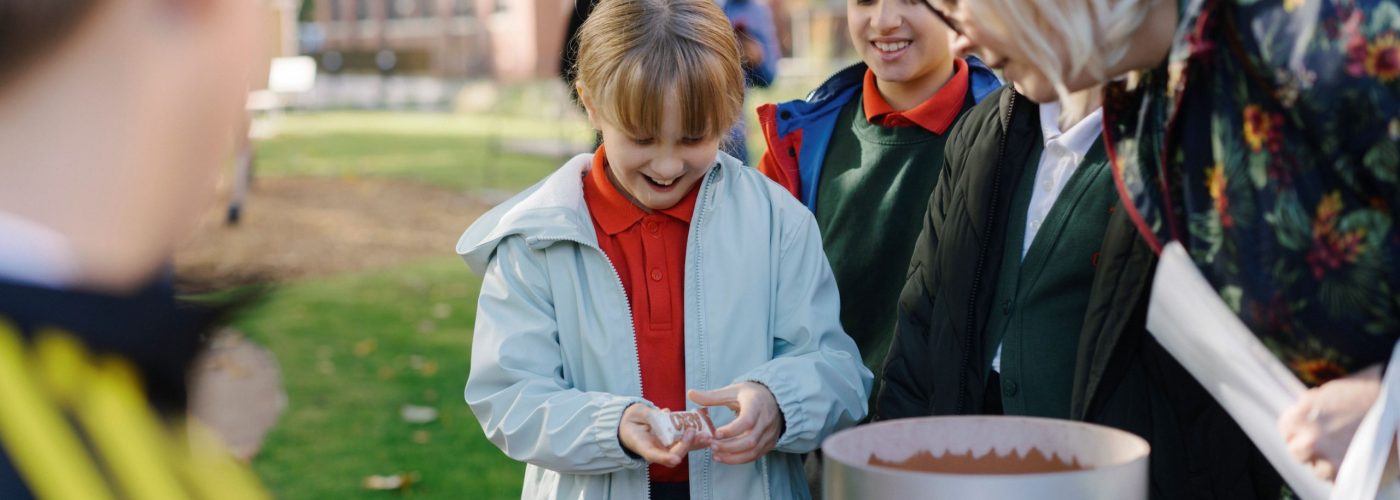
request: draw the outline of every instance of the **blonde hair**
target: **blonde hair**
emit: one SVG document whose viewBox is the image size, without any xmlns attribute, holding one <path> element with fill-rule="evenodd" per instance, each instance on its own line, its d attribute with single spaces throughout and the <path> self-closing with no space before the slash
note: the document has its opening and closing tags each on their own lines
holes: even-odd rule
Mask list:
<svg viewBox="0 0 1400 500">
<path fill-rule="evenodd" d="M 713 0 L 603 0 L 595 8 L 578 33 L 577 79 L 595 116 L 635 136 L 648 137 L 660 129 L 663 102 L 674 92 L 679 100 L 682 129 L 687 135 L 706 138 L 722 137 L 740 119 L 744 96 L 744 79 L 736 36 L 726 16 Z"/>
<path fill-rule="evenodd" d="M 1069 95 L 1065 80 L 1070 75 L 1086 74 L 1100 82 L 1105 82 L 1110 76 L 1107 71 L 1127 55 L 1130 45 L 1127 41 L 1145 22 L 1149 11 L 1159 0 L 966 0 L 968 12 L 998 36 L 1019 47 L 1055 87 L 1061 98 Z M 1066 57 L 1062 58 L 1056 48 L 1056 42 L 1062 43 Z"/>
</svg>

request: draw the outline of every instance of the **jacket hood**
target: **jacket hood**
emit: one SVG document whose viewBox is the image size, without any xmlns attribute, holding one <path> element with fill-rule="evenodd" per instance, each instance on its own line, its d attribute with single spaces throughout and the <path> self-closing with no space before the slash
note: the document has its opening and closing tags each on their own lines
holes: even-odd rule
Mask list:
<svg viewBox="0 0 1400 500">
<path fill-rule="evenodd" d="M 455 250 L 475 273 L 482 275 L 501 240 L 514 235 L 523 236 L 532 248 L 555 241 L 568 240 L 596 246 L 597 238 L 592 229 L 591 217 L 583 196 L 583 177 L 592 165 L 593 153 L 576 155 L 552 174 L 540 182 L 493 208 L 474 222 L 459 238 Z M 716 166 L 701 180 L 701 184 L 709 181 L 716 171 L 725 166 L 738 168 L 743 166 L 740 161 L 720 151 L 716 159 Z"/>
<path fill-rule="evenodd" d="M 488 262 L 500 242 L 510 235 L 522 235 L 529 239 L 539 239 L 545 237 L 583 241 L 596 241 L 596 236 L 589 231 L 585 231 L 588 214 L 583 197 L 582 177 L 591 165 L 593 154 L 580 154 L 571 159 L 548 177 L 490 210 L 473 223 L 462 235 L 456 245 L 456 251 L 477 274 L 484 274 Z"/>
</svg>

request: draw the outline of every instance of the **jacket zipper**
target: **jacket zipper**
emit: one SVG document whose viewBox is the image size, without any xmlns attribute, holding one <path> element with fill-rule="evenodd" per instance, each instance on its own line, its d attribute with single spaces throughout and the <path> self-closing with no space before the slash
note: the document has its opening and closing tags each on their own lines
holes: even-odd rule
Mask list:
<svg viewBox="0 0 1400 500">
<path fill-rule="evenodd" d="M 623 283 L 618 272 L 601 248 L 594 247 L 599 253 L 603 253 L 604 259 L 608 264 L 623 299 L 627 313 L 627 325 L 633 329 L 632 339 L 633 353 L 637 368 L 636 373 L 639 391 L 644 395 L 644 382 L 641 374 L 639 345 L 637 338 L 637 333 L 634 324 L 633 312 Z M 644 498 L 649 500 L 651 496 L 650 479 L 650 464 L 648 463 L 642 466 L 643 474 Z"/>
<path fill-rule="evenodd" d="M 632 336 L 633 358 L 636 363 L 636 379 L 638 383 L 639 392 L 642 392 L 643 380 L 641 374 L 639 348 L 635 330 L 632 309 L 619 273 L 603 251 L 596 245 L 585 242 L 580 239 L 568 237 L 537 237 L 535 241 L 569 241 L 594 250 L 601 254 L 613 276 L 627 313 L 627 326 L 633 329 Z M 649 471 L 649 463 L 642 467 L 644 474 L 644 498 L 650 499 L 651 495 Z"/>
<path fill-rule="evenodd" d="M 977 299 L 981 284 L 988 251 L 999 202 L 999 195 L 1004 169 L 1005 152 L 1011 128 L 1017 93 L 1011 90 L 1006 113 L 1006 127 L 999 141 L 997 159 L 997 169 L 992 181 L 990 203 L 978 252 L 973 280 L 970 286 L 959 376 L 959 390 L 957 399 L 956 414 L 964 414 L 968 411 L 966 407 L 968 379 L 970 364 L 971 345 L 974 339 L 977 313 Z"/>
<path fill-rule="evenodd" d="M 695 307 L 699 311 L 699 300 L 702 295 L 698 287 L 702 284 L 699 261 L 703 253 L 703 241 L 698 234 L 702 230 L 705 216 L 711 204 L 707 202 L 714 181 L 710 178 L 721 173 L 715 173 L 707 177 L 701 187 L 700 197 L 702 201 L 694 218 L 692 230 L 696 232 L 695 245 L 696 264 L 694 270 L 695 282 L 697 289 Z M 758 459 L 757 463 L 764 489 L 764 499 L 772 499 L 767 457 L 763 456 Z M 711 498 L 710 480 L 712 461 L 707 461 L 702 471 L 702 493 L 701 498 Z M 702 347 L 696 357 L 701 362 L 700 373 L 702 380 L 708 380 L 708 360 L 704 355 L 703 342 L 699 342 Z M 697 321 L 697 340 L 703 340 L 704 324 L 703 326 L 704 314 L 697 314 Z M 716 168 L 722 168 L 717 163 Z"/>
<path fill-rule="evenodd" d="M 771 488 L 771 481 L 769 477 L 769 466 L 766 454 L 758 459 L 761 474 L 761 478 L 764 487 L 765 499 L 772 499 Z"/>
<path fill-rule="evenodd" d="M 698 349 L 695 357 L 699 363 L 698 372 L 701 381 L 708 380 L 708 365 L 704 345 L 704 315 L 699 313 L 701 305 L 700 301 L 703 294 L 698 287 L 702 285 L 700 260 L 703 255 L 703 246 L 702 239 L 699 235 L 704 223 L 704 219 L 710 205 L 709 196 L 713 183 L 713 176 L 721 174 L 718 172 L 708 174 L 701 185 L 700 201 L 691 229 L 694 233 L 695 251 L 694 281 L 696 289 L 694 309 L 696 313 L 697 327 L 695 332 L 690 332 L 696 335 Z M 706 499 L 711 498 L 710 479 L 712 461 L 706 461 L 701 472 L 701 498 Z M 714 168 L 722 168 L 717 163 Z"/>
</svg>

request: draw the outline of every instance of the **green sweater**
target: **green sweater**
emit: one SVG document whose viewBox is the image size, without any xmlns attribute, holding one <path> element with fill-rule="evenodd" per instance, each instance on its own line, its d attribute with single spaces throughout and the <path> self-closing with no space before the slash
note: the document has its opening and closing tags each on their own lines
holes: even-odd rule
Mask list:
<svg viewBox="0 0 1400 500">
<path fill-rule="evenodd" d="M 1070 419 L 1076 356 L 1097 265 L 1097 258 L 1117 195 L 1101 141 L 1097 141 L 1059 194 L 1024 258 L 1021 254 L 1027 215 L 1041 152 L 1039 145 L 1033 151 L 1012 197 L 1000 274 L 996 284 L 993 306 L 984 334 L 985 365 L 988 369 L 999 342 L 1002 346 L 1001 373 L 1002 403 L 1005 414 Z"/>
<path fill-rule="evenodd" d="M 917 127 L 888 128 L 868 123 L 860 96 L 844 106 L 838 118 L 819 180 L 815 215 L 838 286 L 841 300 L 841 321 L 848 334 L 854 339 L 867 367 L 879 374 L 893 334 L 898 298 L 905 281 L 915 241 L 920 232 L 929 197 L 942 168 L 945 137 Z M 963 113 L 974 104 L 970 97 L 965 99 Z M 878 376 L 872 395 L 878 394 Z"/>
</svg>

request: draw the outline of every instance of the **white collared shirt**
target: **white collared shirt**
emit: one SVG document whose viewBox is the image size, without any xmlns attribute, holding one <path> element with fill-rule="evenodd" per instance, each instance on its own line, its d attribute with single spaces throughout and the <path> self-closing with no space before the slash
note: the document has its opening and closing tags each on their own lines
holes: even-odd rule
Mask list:
<svg viewBox="0 0 1400 500">
<path fill-rule="evenodd" d="M 1061 108 L 1058 102 L 1039 104 L 1040 122 L 1044 144 L 1043 152 L 1036 170 L 1035 183 L 1027 214 L 1021 253 L 1024 258 L 1062 191 L 1089 150 L 1102 133 L 1102 108 L 1096 109 L 1065 132 L 1059 129 L 1058 119 Z M 993 370 L 999 373 L 1002 349 L 1000 343 L 991 365 Z"/>
<path fill-rule="evenodd" d="M 65 236 L 50 228 L 30 220 L 0 210 L 0 280 L 4 280 L 56 289 L 71 287 L 79 274 L 78 260 L 70 242 Z"/>
<path fill-rule="evenodd" d="M 1040 119 L 1044 143 L 1044 150 L 1038 164 L 1033 192 L 1028 210 L 1021 254 L 1025 256 L 1058 197 L 1089 150 L 1102 133 L 1102 109 L 1097 109 L 1071 127 L 1069 131 L 1062 132 L 1058 126 L 1059 102 L 1040 104 Z"/>
</svg>

